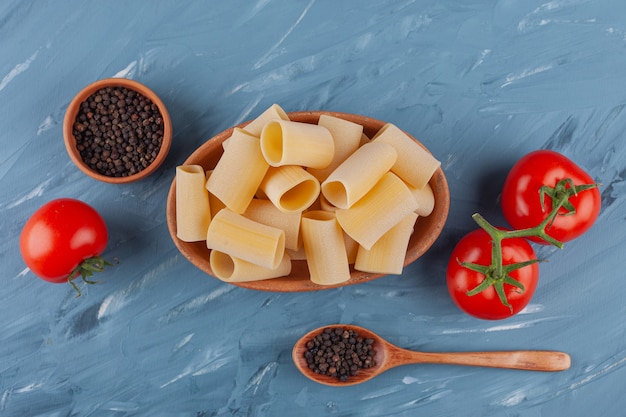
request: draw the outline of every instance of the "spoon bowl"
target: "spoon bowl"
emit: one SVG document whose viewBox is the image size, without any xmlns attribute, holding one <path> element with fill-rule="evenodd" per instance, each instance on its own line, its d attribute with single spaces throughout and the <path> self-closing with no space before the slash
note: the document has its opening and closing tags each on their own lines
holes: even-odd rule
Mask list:
<svg viewBox="0 0 626 417">
<path fill-rule="evenodd" d="M 346 386 L 359 384 L 365 382 L 390 369 L 398 366 L 423 363 L 460 365 L 551 372 L 569 369 L 571 362 L 570 356 L 564 352 L 540 350 L 526 350 L 483 352 L 454 352 L 440 353 L 415 351 L 404 349 L 394 345 L 368 329 L 358 326 L 337 324 L 324 326 L 308 332 L 297 341 L 292 351 L 292 357 L 296 366 L 301 373 L 313 381 L 330 386 Z M 345 382 L 341 381 L 337 378 L 316 373 L 309 368 L 305 357 L 306 343 L 329 327 L 333 328 L 338 327 L 356 332 L 360 337 L 374 339 L 373 347 L 375 351 L 374 357 L 375 365 L 370 368 L 359 370 L 358 375 L 352 376 Z"/>
</svg>

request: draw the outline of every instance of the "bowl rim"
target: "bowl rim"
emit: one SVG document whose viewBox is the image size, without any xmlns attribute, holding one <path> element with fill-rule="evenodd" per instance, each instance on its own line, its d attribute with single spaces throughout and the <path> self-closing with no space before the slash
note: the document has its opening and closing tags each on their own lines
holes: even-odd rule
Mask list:
<svg viewBox="0 0 626 417">
<path fill-rule="evenodd" d="M 181 254 L 193 265 L 216 280 L 240 287 L 255 290 L 273 292 L 300 292 L 332 289 L 367 282 L 389 274 L 371 273 L 357 271 L 350 265 L 351 277 L 348 281 L 333 285 L 319 285 L 314 283 L 308 278 L 290 276 L 249 282 L 227 282 L 215 277 L 209 265 L 208 258 L 209 251 L 204 242 L 184 242 L 176 237 L 176 205 L 175 201 L 176 187 L 176 179 L 174 175 L 169 191 L 166 203 L 166 218 L 169 233 L 175 245 Z M 448 217 L 450 204 L 450 195 L 447 181 L 443 169 L 439 167 L 429 182 L 435 193 L 435 207 L 431 216 L 423 217 L 431 229 L 426 239 L 421 240 L 414 250 L 409 247 L 405 256 L 404 267 L 413 262 L 423 255 L 435 242 L 440 235 Z M 370 134 L 374 132 L 387 123 L 370 117 L 347 113 L 328 111 L 300 111 L 298 112 L 286 112 L 290 119 L 295 121 L 312 120 L 316 122 L 322 114 L 341 118 L 361 124 L 366 123 L 370 128 Z M 200 163 L 199 159 L 208 152 L 212 150 L 223 151 L 221 144 L 231 135 L 235 128 L 243 128 L 253 120 L 249 120 L 229 128 L 213 136 L 193 151 L 183 163 L 183 165 L 200 164 L 206 169 L 214 168 Z M 300 271 L 307 268 L 305 261 L 293 260 L 293 266 Z M 198 259 L 194 253 L 193 249 L 207 252 L 206 259 Z M 425 149 L 430 152 L 419 140 L 407 133 L 414 140 Z"/>
<path fill-rule="evenodd" d="M 89 84 L 80 90 L 71 101 L 66 110 L 63 122 L 63 134 L 65 147 L 73 163 L 85 174 L 94 179 L 108 183 L 118 184 L 134 182 L 144 178 L 156 171 L 166 158 L 170 150 L 172 139 L 172 127 L 170 115 L 163 101 L 147 86 L 137 81 L 126 78 L 104 78 Z M 150 99 L 158 108 L 163 119 L 164 131 L 160 150 L 153 162 L 141 171 L 133 175 L 122 177 L 112 177 L 101 174 L 88 167 L 81 157 L 76 147 L 76 140 L 73 134 L 73 124 L 80 108 L 81 103 L 98 90 L 107 87 L 124 87 L 135 91 Z"/>
</svg>

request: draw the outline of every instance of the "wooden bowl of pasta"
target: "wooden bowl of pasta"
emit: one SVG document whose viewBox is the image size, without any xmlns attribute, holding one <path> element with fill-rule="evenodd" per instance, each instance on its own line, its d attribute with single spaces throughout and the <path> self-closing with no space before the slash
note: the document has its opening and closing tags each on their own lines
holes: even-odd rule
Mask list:
<svg viewBox="0 0 626 417">
<path fill-rule="evenodd" d="M 415 261 L 429 249 L 440 235 L 448 216 L 450 200 L 448 185 L 443 171 L 439 164 L 426 182 L 432 193 L 434 203 L 427 216 L 415 216 L 415 223 L 411 222 L 412 228 L 404 256 L 400 261 L 403 267 Z M 321 284 L 314 281 L 307 260 L 295 258 L 290 261 L 291 266 L 288 274 L 274 278 L 240 282 L 226 281 L 238 286 L 255 290 L 278 292 L 295 292 L 320 290 L 334 288 L 366 282 L 390 274 L 384 273 L 366 272 L 356 269 L 354 263 L 349 264 L 349 278 L 338 282 Z M 167 200 L 166 214 L 169 232 L 177 248 L 186 259 L 198 268 L 213 277 L 217 276 L 211 265 L 211 249 L 208 249 L 206 241 L 183 241 L 178 237 L 177 212 L 177 186 L 176 178 L 172 182 Z M 244 129 L 256 121 L 252 120 L 226 130 L 209 139 L 187 158 L 182 166 L 193 166 L 208 172 L 215 168 L 224 153 L 224 142 L 240 129 Z M 375 137 L 387 123 L 366 116 L 336 112 L 316 111 L 283 113 L 290 121 L 314 125 L 318 124 L 321 116 L 342 119 L 362 126 L 363 142 Z M 409 135 L 411 139 L 430 155 L 425 146 Z M 309 211 L 315 211 L 312 206 Z"/>
</svg>

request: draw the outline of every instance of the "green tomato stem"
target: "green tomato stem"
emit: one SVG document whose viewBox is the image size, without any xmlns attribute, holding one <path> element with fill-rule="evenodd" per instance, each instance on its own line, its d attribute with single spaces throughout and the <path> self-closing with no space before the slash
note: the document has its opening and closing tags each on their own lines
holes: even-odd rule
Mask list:
<svg viewBox="0 0 626 417">
<path fill-rule="evenodd" d="M 112 266 L 114 264 L 106 260 L 100 256 L 94 256 L 86 259 L 77 266 L 68 277 L 68 283 L 72 285 L 77 294 L 77 298 L 81 296 L 81 292 L 77 285 L 73 282 L 75 278 L 80 277 L 85 284 L 97 284 L 97 281 L 89 280 L 88 278 L 92 277 L 94 273 L 104 272 L 106 266 Z"/>
<path fill-rule="evenodd" d="M 483 216 L 478 213 L 473 214 L 472 217 L 477 224 L 488 233 L 492 240 L 491 264 L 487 266 L 464 262 L 459 262 L 462 266 L 485 275 L 485 279 L 476 287 L 466 292 L 467 296 L 473 296 L 493 286 L 502 304 L 512 309 L 506 297 L 504 290 L 504 284 L 515 286 L 519 291 L 524 292 L 524 286 L 508 274 L 513 271 L 541 261 L 536 259 L 504 266 L 503 262 L 502 243 L 503 239 L 537 237 L 558 248 L 563 249 L 563 243 L 549 235 L 547 231 L 559 214 L 562 207 L 567 211 L 560 215 L 571 215 L 575 213 L 575 208 L 569 200 L 573 196 L 583 191 L 598 187 L 600 184 L 586 184 L 575 186 L 570 178 L 566 178 L 557 182 L 555 187 L 542 186 L 539 192 L 540 203 L 544 208 L 546 195 L 550 197 L 552 206 L 550 212 L 542 222 L 535 226 L 530 228 L 514 230 L 502 230 L 489 223 Z"/>
</svg>

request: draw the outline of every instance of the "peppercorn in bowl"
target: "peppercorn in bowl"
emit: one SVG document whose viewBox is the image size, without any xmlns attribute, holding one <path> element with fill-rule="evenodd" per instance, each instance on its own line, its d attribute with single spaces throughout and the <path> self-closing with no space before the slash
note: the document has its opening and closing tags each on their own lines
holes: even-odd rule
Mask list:
<svg viewBox="0 0 626 417">
<path fill-rule="evenodd" d="M 73 99 L 66 110 L 63 127 L 64 140 L 69 156 L 78 168 L 90 177 L 100 181 L 117 184 L 133 182 L 145 178 L 156 170 L 166 158 L 170 148 L 172 137 L 172 129 L 170 117 L 164 104 L 154 92 L 144 85 L 136 81 L 122 78 L 110 78 L 97 81 L 83 88 Z"/>
</svg>

